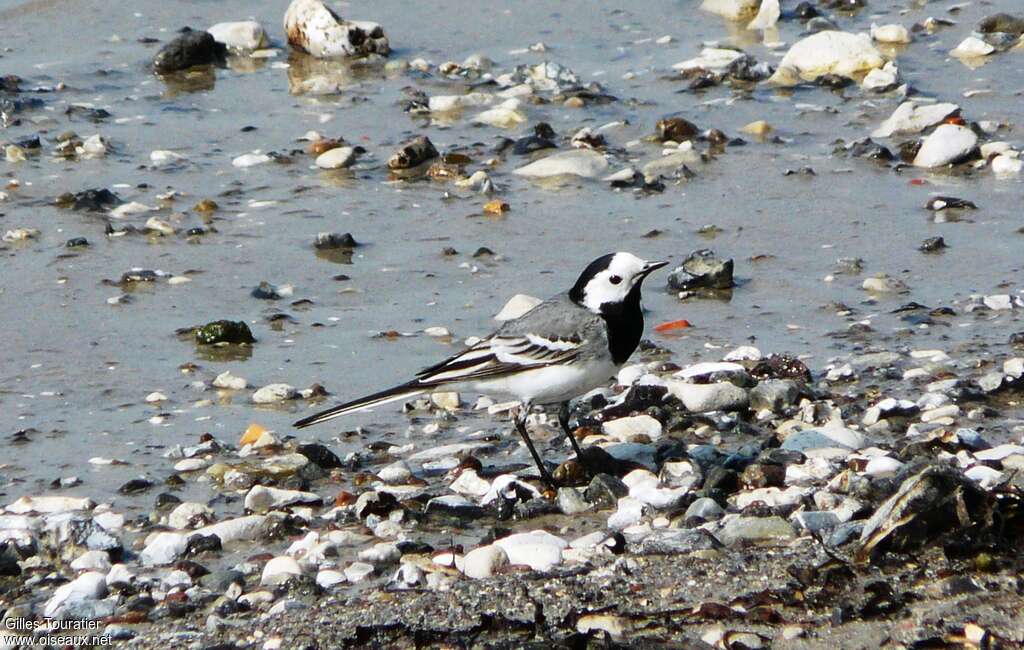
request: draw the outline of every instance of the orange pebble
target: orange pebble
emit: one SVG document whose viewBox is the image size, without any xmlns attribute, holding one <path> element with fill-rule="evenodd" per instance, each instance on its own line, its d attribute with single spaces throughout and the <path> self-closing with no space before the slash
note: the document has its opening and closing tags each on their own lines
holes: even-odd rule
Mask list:
<svg viewBox="0 0 1024 650">
<path fill-rule="evenodd" d="M 661 333 L 682 330 L 691 327 L 690 321 L 681 318 L 680 320 L 670 321 L 655 326 L 654 330 Z"/>
<path fill-rule="evenodd" d="M 240 440 L 240 445 L 244 445 L 251 444 L 257 441 L 266 431 L 266 428 L 256 423 L 251 423 L 247 428 Z"/>
<path fill-rule="evenodd" d="M 500 200 L 492 200 L 485 204 L 483 208 L 484 213 L 498 215 L 502 214 L 510 209 L 509 204 Z"/>
</svg>

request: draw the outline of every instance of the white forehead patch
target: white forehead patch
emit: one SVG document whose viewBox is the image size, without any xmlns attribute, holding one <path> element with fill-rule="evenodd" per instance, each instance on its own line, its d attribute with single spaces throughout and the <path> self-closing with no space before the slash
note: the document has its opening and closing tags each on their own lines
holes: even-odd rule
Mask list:
<svg viewBox="0 0 1024 650">
<path fill-rule="evenodd" d="M 617 252 L 612 258 L 607 269 L 600 271 L 586 284 L 582 303 L 587 308 L 595 313 L 599 312 L 602 304 L 620 302 L 624 300 L 639 278 L 646 265 L 645 261 L 628 252 Z"/>
</svg>

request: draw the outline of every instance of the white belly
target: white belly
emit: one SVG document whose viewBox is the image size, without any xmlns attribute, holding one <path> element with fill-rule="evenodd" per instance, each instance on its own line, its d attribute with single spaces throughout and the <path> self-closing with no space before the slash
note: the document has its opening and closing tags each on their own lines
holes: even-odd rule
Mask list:
<svg viewBox="0 0 1024 650">
<path fill-rule="evenodd" d="M 490 395 L 505 395 L 534 404 L 548 404 L 557 403 L 572 399 L 606 383 L 616 374 L 617 368 L 613 363 L 602 364 L 588 363 L 562 366 L 555 365 L 522 372 L 510 377 L 479 381 L 465 384 L 468 390 Z"/>
</svg>

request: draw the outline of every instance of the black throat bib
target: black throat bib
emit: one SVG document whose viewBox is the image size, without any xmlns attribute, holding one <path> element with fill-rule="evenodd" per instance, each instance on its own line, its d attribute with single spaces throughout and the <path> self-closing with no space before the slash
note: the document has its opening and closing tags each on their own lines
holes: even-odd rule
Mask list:
<svg viewBox="0 0 1024 650">
<path fill-rule="evenodd" d="M 642 337 L 644 326 L 644 320 L 640 305 L 641 289 L 639 283 L 632 288 L 623 302 L 619 303 L 603 303 L 600 308 L 600 314 L 608 326 L 609 350 L 615 365 L 623 365 L 636 349 Z"/>
</svg>

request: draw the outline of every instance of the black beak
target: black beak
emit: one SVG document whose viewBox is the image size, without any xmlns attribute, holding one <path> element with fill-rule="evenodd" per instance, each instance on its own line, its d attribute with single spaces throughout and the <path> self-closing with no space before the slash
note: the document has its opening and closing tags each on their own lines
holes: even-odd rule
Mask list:
<svg viewBox="0 0 1024 650">
<path fill-rule="evenodd" d="M 654 271 L 659 269 L 668 265 L 670 263 L 667 261 L 651 261 L 646 263 L 643 269 L 640 273 L 640 277 L 643 278 L 645 277 Z"/>
</svg>

